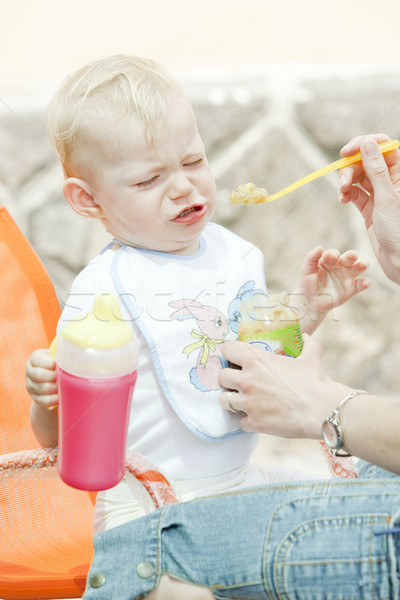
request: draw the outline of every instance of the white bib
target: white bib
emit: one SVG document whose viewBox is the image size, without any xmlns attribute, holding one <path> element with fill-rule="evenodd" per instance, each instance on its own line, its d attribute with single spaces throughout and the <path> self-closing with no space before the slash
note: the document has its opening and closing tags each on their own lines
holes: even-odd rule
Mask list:
<svg viewBox="0 0 400 600">
<path fill-rule="evenodd" d="M 219 403 L 220 387 L 218 380 L 219 371 L 227 364 L 220 351 L 222 342 L 237 338 L 237 328 L 240 317 L 239 302 L 256 292 L 266 292 L 263 257 L 257 248 L 217 224 L 208 224 L 200 240 L 200 248 L 194 255 L 184 256 L 123 246 L 114 256 L 111 271 L 114 284 L 134 323 L 140 330 L 146 340 L 160 386 L 165 397 L 183 422 L 194 434 L 205 440 L 216 441 L 244 433 L 239 426 L 240 416 L 222 409 Z"/>
</svg>

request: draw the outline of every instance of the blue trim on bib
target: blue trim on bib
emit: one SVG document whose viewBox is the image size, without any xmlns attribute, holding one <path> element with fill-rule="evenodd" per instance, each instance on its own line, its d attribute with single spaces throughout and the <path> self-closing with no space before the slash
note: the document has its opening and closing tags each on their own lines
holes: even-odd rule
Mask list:
<svg viewBox="0 0 400 600">
<path fill-rule="evenodd" d="M 189 255 L 184 255 L 150 249 L 131 246 L 122 242 L 115 240 L 122 248 L 132 248 L 142 253 L 146 254 L 150 254 L 156 256 L 158 255 L 163 256 L 168 256 L 168 258 L 176 260 L 191 260 L 199 257 L 204 253 L 206 245 L 204 240 L 201 235 L 199 238 L 199 246 L 198 250 L 194 253 Z M 106 249 L 114 244 L 112 242 Z"/>
<path fill-rule="evenodd" d="M 116 242 L 117 241 L 113 240 L 108 244 L 100 251 L 99 255 L 101 255 L 103 254 L 113 246 Z"/>
</svg>

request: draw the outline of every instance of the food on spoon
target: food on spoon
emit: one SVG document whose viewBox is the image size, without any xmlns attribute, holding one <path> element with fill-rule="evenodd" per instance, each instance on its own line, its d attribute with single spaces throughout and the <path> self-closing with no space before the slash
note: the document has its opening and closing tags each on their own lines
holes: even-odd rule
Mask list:
<svg viewBox="0 0 400 600">
<path fill-rule="evenodd" d="M 275 194 L 269 195 L 265 189 L 256 187 L 253 183 L 247 183 L 240 186 L 230 194 L 229 198 L 233 204 L 257 204 L 274 201 L 292 192 L 302 186 L 322 176 L 344 167 L 361 161 L 361 151 L 353 155 L 339 159 L 313 172 L 281 190 Z M 383 153 L 395 150 L 400 147 L 400 140 L 390 140 L 385 142 L 378 144 Z"/>
<path fill-rule="evenodd" d="M 266 189 L 257 187 L 252 183 L 250 182 L 245 184 L 239 185 L 229 196 L 230 201 L 234 204 L 258 204 L 268 202 L 269 196 Z"/>
</svg>

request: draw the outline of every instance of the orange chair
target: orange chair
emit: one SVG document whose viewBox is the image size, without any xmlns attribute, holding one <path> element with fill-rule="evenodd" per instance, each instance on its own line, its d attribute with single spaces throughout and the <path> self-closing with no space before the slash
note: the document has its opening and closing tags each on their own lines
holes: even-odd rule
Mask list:
<svg viewBox="0 0 400 600">
<path fill-rule="evenodd" d="M 29 424 L 29 409 L 31 400 L 25 388 L 24 371 L 27 359 L 35 349 L 48 347 L 54 337 L 60 310 L 53 286 L 41 262 L 5 208 L 0 206 L 0 271 L 1 283 L 0 306 L 0 598 L 4 600 L 34 600 L 80 598 L 84 592 L 86 579 L 92 556 L 92 523 L 95 494 L 76 490 L 64 484 L 57 475 L 57 449 L 40 449 Z M 127 455 L 127 469 L 133 493 L 146 495 L 147 511 L 177 501 L 176 494 L 168 481 L 149 460 L 131 451 Z"/>
<path fill-rule="evenodd" d="M 39 447 L 29 424 L 29 409 L 31 401 L 24 384 L 24 369 L 27 358 L 36 348 L 46 348 L 54 337 L 60 309 L 52 283 L 41 262 L 5 208 L 0 208 L 0 453 L 0 469 L 0 598 L 7 600 L 20 599 L 80 598 L 84 591 L 87 574 L 92 556 L 92 521 L 94 496 L 67 486 L 58 478 L 53 453 L 44 452 L 48 465 L 41 468 L 35 468 L 40 451 L 32 453 L 34 460 L 23 452 Z M 20 452 L 25 458 L 25 469 L 18 459 Z"/>
</svg>

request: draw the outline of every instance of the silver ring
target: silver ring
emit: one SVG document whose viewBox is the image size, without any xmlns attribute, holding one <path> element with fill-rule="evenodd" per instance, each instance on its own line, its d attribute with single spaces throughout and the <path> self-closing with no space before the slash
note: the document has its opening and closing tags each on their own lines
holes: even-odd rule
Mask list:
<svg viewBox="0 0 400 600">
<path fill-rule="evenodd" d="M 226 398 L 226 407 L 230 412 L 235 413 L 241 412 L 241 411 L 234 409 L 231 404 L 230 401 L 233 394 L 238 393 L 234 390 L 229 392 Z"/>
</svg>

